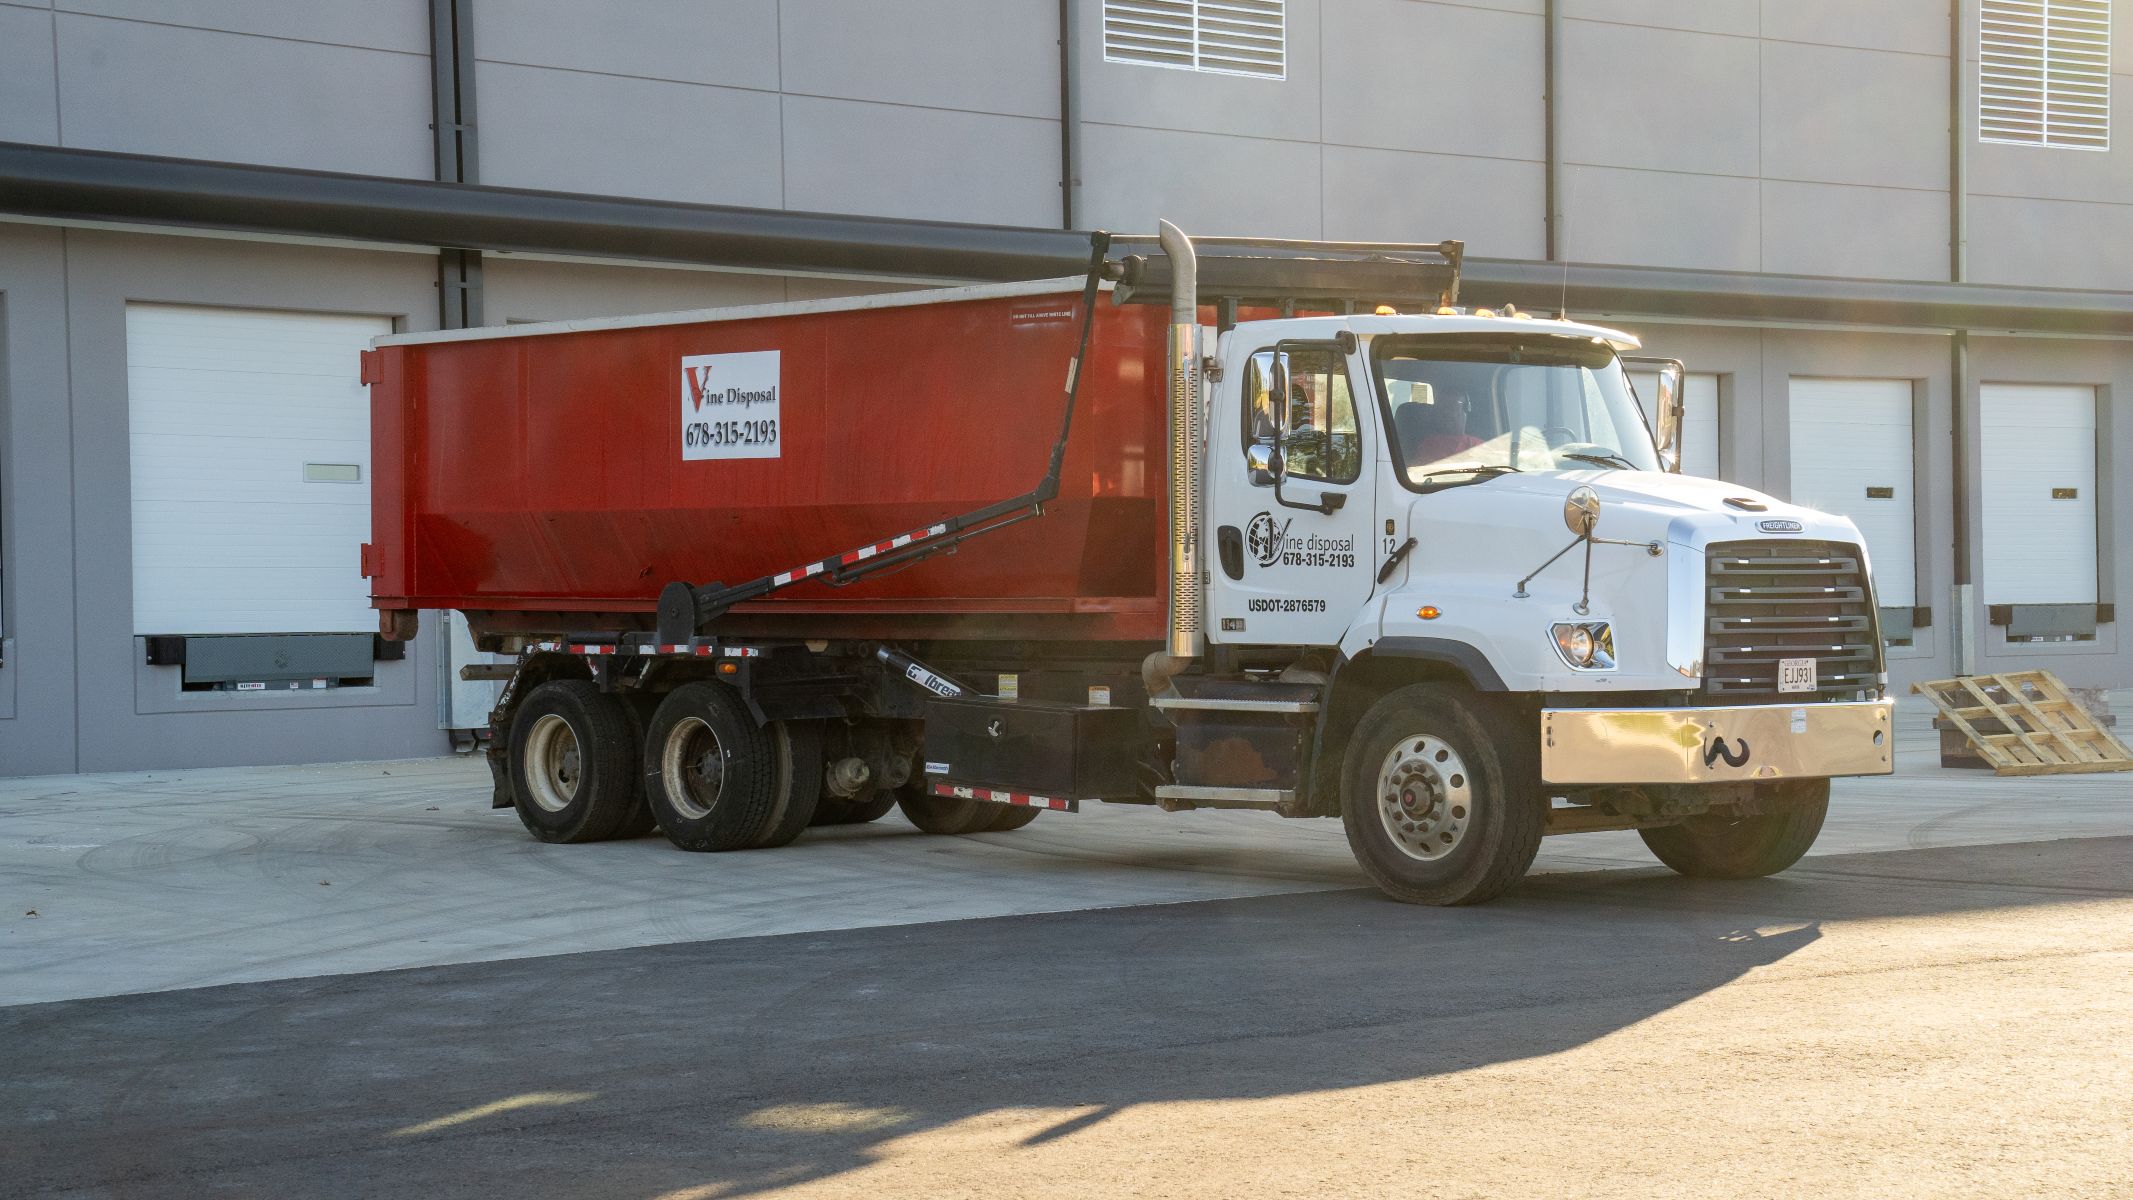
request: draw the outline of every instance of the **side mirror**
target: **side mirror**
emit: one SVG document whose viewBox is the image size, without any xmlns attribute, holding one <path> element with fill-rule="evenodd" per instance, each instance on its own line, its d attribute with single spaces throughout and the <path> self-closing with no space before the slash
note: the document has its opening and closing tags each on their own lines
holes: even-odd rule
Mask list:
<svg viewBox="0 0 2133 1200">
<path fill-rule="evenodd" d="M 1667 360 L 1661 365 L 1655 402 L 1656 421 L 1655 442 L 1662 467 L 1668 472 L 1678 473 L 1680 469 L 1682 435 L 1684 420 L 1685 367 L 1679 360 Z"/>
<path fill-rule="evenodd" d="M 1280 448 L 1271 442 L 1256 442 L 1247 447 L 1246 453 L 1249 478 L 1253 486 L 1269 486 L 1277 482 L 1285 466 L 1284 456 Z"/>
</svg>

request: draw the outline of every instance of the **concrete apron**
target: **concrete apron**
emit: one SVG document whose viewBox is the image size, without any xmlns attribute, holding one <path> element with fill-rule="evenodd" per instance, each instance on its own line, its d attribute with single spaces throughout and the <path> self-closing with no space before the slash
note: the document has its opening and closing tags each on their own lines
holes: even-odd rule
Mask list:
<svg viewBox="0 0 2133 1200">
<path fill-rule="evenodd" d="M 1081 814 L 1047 814 L 1022 831 L 964 837 L 923 836 L 893 813 L 873 825 L 812 830 L 786 849 L 716 855 L 682 854 L 657 837 L 582 846 L 546 846 L 528 838 L 511 812 L 490 810 L 485 768 L 469 759 L 51 777 L 0 781 L 0 1005 L 728 938 L 1367 887 L 1335 821 L 1101 805 Z M 1840 781 L 1816 855 L 2133 834 L 2133 774 L 2012 779 L 1938 768 L 1929 728 L 1911 721 L 1900 736 L 1897 777 Z M 1656 865 L 1633 833 L 1549 838 L 1534 869 L 1539 874 Z"/>
</svg>

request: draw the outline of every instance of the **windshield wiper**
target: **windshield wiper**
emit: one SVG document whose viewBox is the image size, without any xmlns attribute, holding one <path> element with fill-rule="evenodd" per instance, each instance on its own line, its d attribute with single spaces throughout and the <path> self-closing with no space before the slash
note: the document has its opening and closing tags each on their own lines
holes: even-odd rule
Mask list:
<svg viewBox="0 0 2133 1200">
<path fill-rule="evenodd" d="M 1421 478 L 1425 479 L 1452 474 L 1476 474 L 1488 477 L 1505 473 L 1522 473 L 1521 469 L 1503 464 L 1465 464 L 1435 469 L 1425 472 Z"/>
<path fill-rule="evenodd" d="M 1502 464 L 1468 464 L 1434 469 L 1424 473 L 1415 490 L 1425 494 L 1447 489 L 1472 485 L 1509 473 L 1522 473 L 1522 469 Z M 1443 479 L 1439 476 L 1465 476 L 1459 479 Z"/>
<path fill-rule="evenodd" d="M 1575 452 L 1560 453 L 1558 457 L 1594 463 L 1599 465 L 1631 470 L 1639 469 L 1637 464 L 1620 455 L 1609 453 Z"/>
</svg>

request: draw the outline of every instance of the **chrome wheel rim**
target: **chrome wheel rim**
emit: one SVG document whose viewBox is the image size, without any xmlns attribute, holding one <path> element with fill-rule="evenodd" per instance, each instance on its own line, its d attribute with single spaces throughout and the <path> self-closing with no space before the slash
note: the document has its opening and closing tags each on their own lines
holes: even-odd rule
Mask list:
<svg viewBox="0 0 2133 1200">
<path fill-rule="evenodd" d="M 1403 738 L 1387 753 L 1377 777 L 1376 804 L 1379 819 L 1392 844 L 1410 858 L 1427 862 L 1439 861 L 1459 846 L 1473 820 L 1472 776 L 1460 755 L 1444 740 L 1427 734 Z"/>
<path fill-rule="evenodd" d="M 560 813 L 574 801 L 581 780 L 582 758 L 577 739 L 567 720 L 551 712 L 538 718 L 528 733 L 526 755 L 531 798 L 537 807 L 547 812 Z"/>
<path fill-rule="evenodd" d="M 694 716 L 683 718 L 670 730 L 662 750 L 661 776 L 668 801 L 680 816 L 689 820 L 700 820 L 708 816 L 717 803 L 723 786 L 725 754 L 716 734 L 705 720 Z"/>
</svg>

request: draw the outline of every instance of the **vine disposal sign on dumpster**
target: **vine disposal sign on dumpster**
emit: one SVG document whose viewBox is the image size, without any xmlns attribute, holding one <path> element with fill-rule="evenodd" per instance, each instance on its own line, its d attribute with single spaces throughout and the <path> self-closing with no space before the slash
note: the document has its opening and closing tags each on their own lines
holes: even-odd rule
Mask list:
<svg viewBox="0 0 2133 1200">
<path fill-rule="evenodd" d="M 780 457 L 780 351 L 761 351 L 687 356 L 681 359 L 681 448 L 683 460 L 759 459 Z"/>
</svg>

